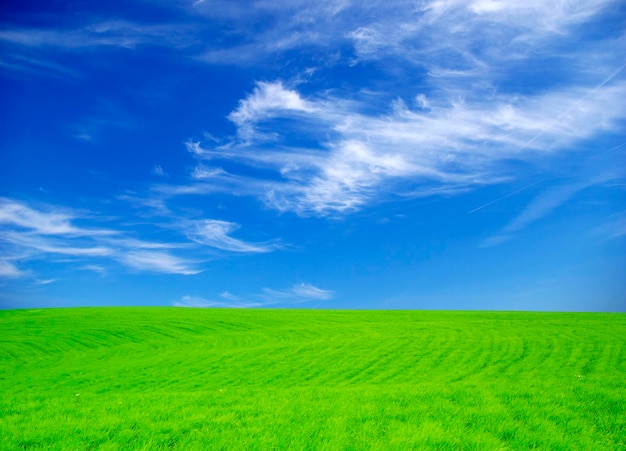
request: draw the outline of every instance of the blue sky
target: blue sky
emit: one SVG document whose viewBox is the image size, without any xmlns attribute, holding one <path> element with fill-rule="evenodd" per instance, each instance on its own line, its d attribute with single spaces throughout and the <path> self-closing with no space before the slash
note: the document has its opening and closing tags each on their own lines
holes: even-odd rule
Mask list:
<svg viewBox="0 0 626 451">
<path fill-rule="evenodd" d="M 585 0 L 541 1 L 456 0 L 410 1 L 117 1 L 3 2 L 0 23 L 0 88 L 2 95 L 0 142 L 0 308 L 113 305 L 402 309 L 491 309 L 589 311 L 626 311 L 626 26 L 626 7 L 622 1 Z"/>
</svg>

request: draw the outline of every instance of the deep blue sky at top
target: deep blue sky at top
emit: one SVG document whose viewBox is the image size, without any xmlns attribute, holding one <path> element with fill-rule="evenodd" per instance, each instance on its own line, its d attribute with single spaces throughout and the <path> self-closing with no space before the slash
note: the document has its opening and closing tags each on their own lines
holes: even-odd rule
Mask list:
<svg viewBox="0 0 626 451">
<path fill-rule="evenodd" d="M 106 305 L 253 306 L 313 308 L 482 309 L 626 311 L 626 8 L 625 2 L 596 0 L 534 1 L 463 0 L 403 1 L 115 1 L 3 1 L 0 11 L 0 308 Z"/>
</svg>

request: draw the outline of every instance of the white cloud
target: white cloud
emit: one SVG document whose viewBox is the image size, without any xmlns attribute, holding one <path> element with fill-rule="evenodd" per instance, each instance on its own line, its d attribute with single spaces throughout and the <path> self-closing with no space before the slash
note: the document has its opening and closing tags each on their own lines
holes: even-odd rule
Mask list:
<svg viewBox="0 0 626 451">
<path fill-rule="evenodd" d="M 14 52 L 5 52 L 0 57 L 0 65 L 6 69 L 20 73 L 27 73 L 30 75 L 35 75 L 47 77 L 53 76 L 65 80 L 69 77 L 76 78 L 80 76 L 78 72 L 64 65 L 45 59 L 38 55 L 25 55 Z"/>
<path fill-rule="evenodd" d="M 199 161 L 197 172 L 203 172 L 202 184 L 186 187 L 188 191 L 206 192 L 225 190 L 245 195 L 256 194 L 272 207 L 282 211 L 293 211 L 302 215 L 323 215 L 353 211 L 386 195 L 416 196 L 465 190 L 478 185 L 501 182 L 506 176 L 505 161 L 513 158 L 531 161 L 547 154 L 564 151 L 582 141 L 604 132 L 618 131 L 626 118 L 626 107 L 613 99 L 626 97 L 626 81 L 610 80 L 618 73 L 614 71 L 611 76 L 594 87 L 576 86 L 526 97 L 495 95 L 488 99 L 476 98 L 468 92 L 468 98 L 455 101 L 445 97 L 429 99 L 429 107 L 412 110 L 399 99 L 393 99 L 386 114 L 364 113 L 359 102 L 336 99 L 304 99 L 296 91 L 289 91 L 295 105 L 307 105 L 301 108 L 266 108 L 256 92 L 243 100 L 236 111 L 239 125 L 247 139 L 244 143 L 236 140 L 213 149 L 205 149 L 201 143 L 193 143 L 193 151 Z M 238 176 L 222 170 L 203 170 L 203 161 L 232 160 L 255 167 L 260 165 L 274 170 L 281 180 Z M 272 125 L 276 135 L 285 138 L 266 145 L 264 138 L 251 132 L 250 123 L 258 126 L 267 121 L 269 109 L 273 118 L 281 117 L 290 121 L 288 126 Z M 297 138 L 305 128 L 316 137 L 318 147 L 305 149 L 288 145 L 289 139 Z M 286 105 L 292 100 L 271 100 L 268 105 Z"/>
<path fill-rule="evenodd" d="M 241 100 L 237 109 L 227 117 L 240 126 L 248 122 L 255 122 L 266 117 L 271 115 L 275 112 L 286 111 L 294 111 L 311 112 L 312 108 L 296 91 L 285 89 L 281 82 L 266 83 L 264 82 L 258 82 L 252 94 L 248 96 L 245 100 Z"/>
<path fill-rule="evenodd" d="M 184 51 L 198 42 L 198 30 L 188 23 L 146 24 L 121 20 L 115 20 L 96 22 L 79 22 L 82 17 L 74 16 L 75 26 L 59 27 L 22 27 L 8 26 L 0 31 L 0 41 L 3 45 L 3 54 L 0 58 L 0 66 L 21 73 L 27 72 L 32 75 L 79 78 L 83 75 L 72 67 L 72 63 L 63 58 L 63 63 L 56 61 L 59 55 L 66 53 L 81 56 L 86 52 L 94 52 L 112 48 L 133 51 L 144 46 L 157 46 L 174 49 L 179 52 Z M 75 135 L 79 139 L 92 140 L 90 133 L 82 132 Z"/>
<path fill-rule="evenodd" d="M 252 93 L 243 100 L 240 101 L 238 108 L 227 117 L 238 126 L 238 133 L 239 137 L 246 140 L 251 139 L 267 139 L 272 137 L 272 134 L 264 133 L 260 133 L 254 128 L 255 124 L 261 121 L 270 119 L 277 116 L 284 117 L 286 112 L 291 115 L 297 115 L 303 113 L 309 113 L 313 112 L 313 108 L 307 101 L 303 100 L 296 91 L 285 89 L 281 82 L 268 83 L 262 82 L 258 82 Z"/>
<path fill-rule="evenodd" d="M 101 265 L 87 264 L 89 265 L 84 265 L 79 267 L 80 270 L 94 272 L 103 276 L 107 274 L 107 270 Z"/>
<path fill-rule="evenodd" d="M 368 8 L 367 2 L 362 2 L 355 8 L 351 8 L 350 2 L 331 0 L 314 2 L 307 0 L 303 1 L 277 2 L 260 1 L 255 3 L 252 9 L 234 2 L 202 2 L 192 12 L 233 25 L 233 33 L 239 38 L 234 45 L 208 46 L 199 59 L 214 64 L 237 64 L 241 65 L 264 64 L 273 58 L 291 50 L 298 49 L 304 51 L 314 48 L 322 48 L 333 47 L 343 40 L 343 35 L 348 22 Z M 254 33 L 248 33 L 254 28 Z"/>
<path fill-rule="evenodd" d="M 19 202 L 4 198 L 0 198 L 0 224 L 5 224 L 31 230 L 34 233 L 46 235 L 75 235 L 73 236 L 100 234 L 110 234 L 114 232 L 94 229 L 92 230 L 83 229 L 76 227 L 70 223 L 77 218 L 61 209 L 54 211 L 39 211 L 32 208 Z"/>
<path fill-rule="evenodd" d="M 108 237 L 103 237 L 100 242 L 112 248 L 119 249 L 146 250 L 158 250 L 179 249 L 189 247 L 186 243 L 158 242 L 147 241 L 128 237 L 116 237 L 112 238 Z"/>
<path fill-rule="evenodd" d="M 82 227 L 75 224 L 79 221 L 92 223 L 98 218 L 92 216 L 53 206 L 37 209 L 18 201 L 4 198 L 0 200 L 0 242 L 3 246 L 3 253 L 7 257 L 0 262 L 0 277 L 27 277 L 29 272 L 19 270 L 14 262 L 26 264 L 30 261 L 46 259 L 53 255 L 61 255 L 69 257 L 83 268 L 103 273 L 105 270 L 102 265 L 105 261 L 116 261 L 135 269 L 154 272 L 184 274 L 188 275 L 200 273 L 192 260 L 167 253 L 166 249 L 182 249 L 190 243 L 161 243 L 135 239 L 128 236 L 128 232 L 97 227 Z"/>
<path fill-rule="evenodd" d="M 345 48 L 352 43 L 359 59 L 403 58 L 415 63 L 422 62 L 432 70 L 456 67 L 461 73 L 495 55 L 508 58 L 515 58 L 527 51 L 529 45 L 542 46 L 546 40 L 566 35 L 570 28 L 592 17 L 614 2 L 607 0 L 565 0 L 557 2 L 527 1 L 448 1 L 436 0 L 420 2 L 364 0 L 359 2 L 341 1 L 305 1 L 283 2 L 258 1 L 251 7 L 235 2 L 218 1 L 171 4 L 187 10 L 185 14 L 173 14 L 180 19 L 160 24 L 149 24 L 120 20 L 96 21 L 78 23 L 73 27 L 28 28 L 10 27 L 0 31 L 0 40 L 18 49 L 81 51 L 108 48 L 135 49 L 142 46 L 151 45 L 185 51 L 185 57 L 191 57 L 214 64 L 276 64 L 279 56 L 295 49 L 313 54 L 321 64 L 333 64 L 346 53 Z M 228 27 L 231 45 L 213 37 L 211 24 L 217 28 Z M 210 24 L 201 28 L 200 23 Z"/>
<path fill-rule="evenodd" d="M 213 301 L 197 296 L 183 296 L 180 300 L 173 303 L 173 305 L 179 307 L 202 308 L 252 308 L 261 307 L 265 304 L 257 302 L 244 302 L 232 300 L 224 301 Z"/>
<path fill-rule="evenodd" d="M 549 52 L 549 44 L 568 34 L 572 28 L 599 13 L 605 7 L 613 2 L 609 0 L 594 0 L 588 1 L 568 0 L 556 2 L 530 1 L 526 2 L 481 0 L 473 2 L 458 0 L 436 0 L 422 3 L 417 9 L 411 3 L 389 2 L 396 10 L 387 14 L 379 14 L 368 23 L 357 26 L 346 35 L 353 40 L 358 57 L 363 60 L 387 58 L 391 56 L 406 59 L 434 73 L 481 75 L 489 75 L 490 67 L 500 63 L 526 57 L 533 49 L 539 48 L 544 52 Z"/>
<path fill-rule="evenodd" d="M 248 243 L 231 237 L 230 234 L 239 228 L 238 224 L 225 221 L 209 219 L 192 221 L 186 226 L 188 238 L 197 243 L 226 251 L 241 253 L 263 253 L 272 251 L 274 246 L 266 244 L 258 244 Z"/>
<path fill-rule="evenodd" d="M 299 283 L 290 288 L 279 290 L 267 288 L 264 288 L 260 297 L 266 301 L 279 302 L 291 301 L 292 302 L 298 302 L 314 300 L 326 300 L 330 299 L 335 295 L 332 291 L 319 288 L 309 283 Z"/>
<path fill-rule="evenodd" d="M 213 307 L 214 303 L 203 298 L 195 296 L 183 296 L 180 300 L 173 303 L 174 306 L 181 307 L 202 308 Z"/>
<path fill-rule="evenodd" d="M 0 32 L 0 41 L 27 47 L 49 47 L 70 50 L 104 47 L 114 47 L 130 49 L 147 44 L 180 48 L 188 45 L 192 42 L 189 37 L 188 27 L 181 25 L 148 25 L 118 20 L 89 24 L 81 27 L 64 29 L 60 28 L 53 29 L 33 28 L 6 28 Z"/>
<path fill-rule="evenodd" d="M 294 295 L 305 298 L 314 299 L 325 300 L 333 298 L 333 292 L 328 290 L 321 289 L 311 284 L 307 283 L 300 283 L 292 287 L 292 291 Z"/>
<path fill-rule="evenodd" d="M 58 280 L 54 279 L 47 279 L 43 280 L 37 280 L 35 283 L 38 285 L 48 285 L 56 282 Z"/>
<path fill-rule="evenodd" d="M 220 293 L 219 292 L 219 296 L 225 299 L 233 301 L 238 301 L 242 299 L 240 297 L 233 294 L 228 291 L 224 291 Z"/>
<path fill-rule="evenodd" d="M 23 277 L 26 274 L 22 271 L 10 261 L 4 259 L 0 259 L 0 277 L 13 278 Z"/>
<path fill-rule="evenodd" d="M 593 234 L 599 236 L 603 237 L 607 239 L 615 239 L 620 238 L 626 236 L 626 211 L 622 211 L 613 215 L 604 223 L 593 230 Z"/>
<path fill-rule="evenodd" d="M 160 165 L 154 164 L 150 173 L 159 177 L 167 177 L 168 175 Z"/>
<path fill-rule="evenodd" d="M 82 269 L 93 270 L 102 274 L 110 272 L 102 265 L 106 262 L 117 262 L 136 270 L 161 273 L 191 275 L 203 272 L 199 262 L 206 261 L 207 247 L 223 252 L 238 253 L 264 253 L 274 251 L 280 247 L 277 240 L 254 244 L 229 236 L 240 227 L 237 223 L 211 219 L 199 220 L 172 220 L 173 213 L 166 209 L 159 209 L 157 214 L 166 216 L 151 216 L 150 227 L 160 232 L 169 231 L 170 240 L 164 242 L 133 238 L 133 223 L 118 229 L 76 225 L 80 223 L 92 225 L 98 222 L 110 222 L 95 215 L 49 205 L 38 209 L 21 202 L 0 197 L 0 243 L 3 247 L 4 257 L 0 270 L 0 277 L 10 277 L 27 276 L 28 272 L 18 270 L 14 262 L 46 259 L 53 255 L 62 255 L 68 257 Z"/>
<path fill-rule="evenodd" d="M 265 288 L 259 293 L 249 295 L 244 297 L 233 294 L 227 291 L 217 294 L 222 300 L 216 300 L 208 299 L 198 296 L 183 296 L 180 300 L 173 303 L 173 305 L 181 307 L 198 307 L 229 308 L 253 308 L 264 307 L 273 305 L 301 303 L 309 301 L 319 301 L 332 299 L 334 295 L 332 291 L 319 288 L 309 283 L 302 283 L 294 285 L 290 288 L 280 290 Z"/>
<path fill-rule="evenodd" d="M 492 247 L 503 243 L 507 241 L 517 232 L 524 229 L 533 223 L 548 215 L 554 210 L 563 204 L 578 192 L 598 182 L 588 180 L 559 186 L 546 190 L 538 196 L 532 201 L 513 219 L 497 234 L 485 240 L 482 244 L 483 247 Z"/>
<path fill-rule="evenodd" d="M 117 257 L 121 263 L 132 268 L 139 270 L 152 272 L 174 274 L 193 275 L 202 272 L 193 266 L 193 262 L 169 254 L 165 252 L 151 251 L 128 251 L 119 254 Z"/>
<path fill-rule="evenodd" d="M 32 250 L 43 253 L 50 254 L 59 254 L 77 257 L 102 257 L 111 256 L 114 252 L 111 248 L 104 246 L 98 245 L 90 241 L 84 241 L 80 242 L 70 239 L 51 239 L 34 234 L 6 231 L 2 239 L 6 242 L 26 250 Z"/>
</svg>

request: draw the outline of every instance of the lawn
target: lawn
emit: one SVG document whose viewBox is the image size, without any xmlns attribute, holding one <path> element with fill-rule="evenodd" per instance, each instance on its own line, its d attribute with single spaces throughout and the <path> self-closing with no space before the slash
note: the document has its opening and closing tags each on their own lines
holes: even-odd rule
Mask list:
<svg viewBox="0 0 626 451">
<path fill-rule="evenodd" d="M 165 449 L 189 450 L 238 449 L 340 449 L 527 450 L 626 450 L 626 314 L 414 311 L 345 311 L 236 309 L 124 308 L 0 310 L 0 450 Z"/>
</svg>

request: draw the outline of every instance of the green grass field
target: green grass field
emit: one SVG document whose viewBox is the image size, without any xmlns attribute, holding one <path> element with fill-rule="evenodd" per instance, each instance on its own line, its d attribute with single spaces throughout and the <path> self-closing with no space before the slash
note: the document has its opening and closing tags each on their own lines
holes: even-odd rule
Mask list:
<svg viewBox="0 0 626 451">
<path fill-rule="evenodd" d="M 384 311 L 250 310 L 158 308 L 82 308 L 0 311 L 0 450 L 34 449 L 175 449 L 180 450 L 247 449 L 340 449 L 611 450 L 626 450 L 626 314 Z"/>
</svg>

